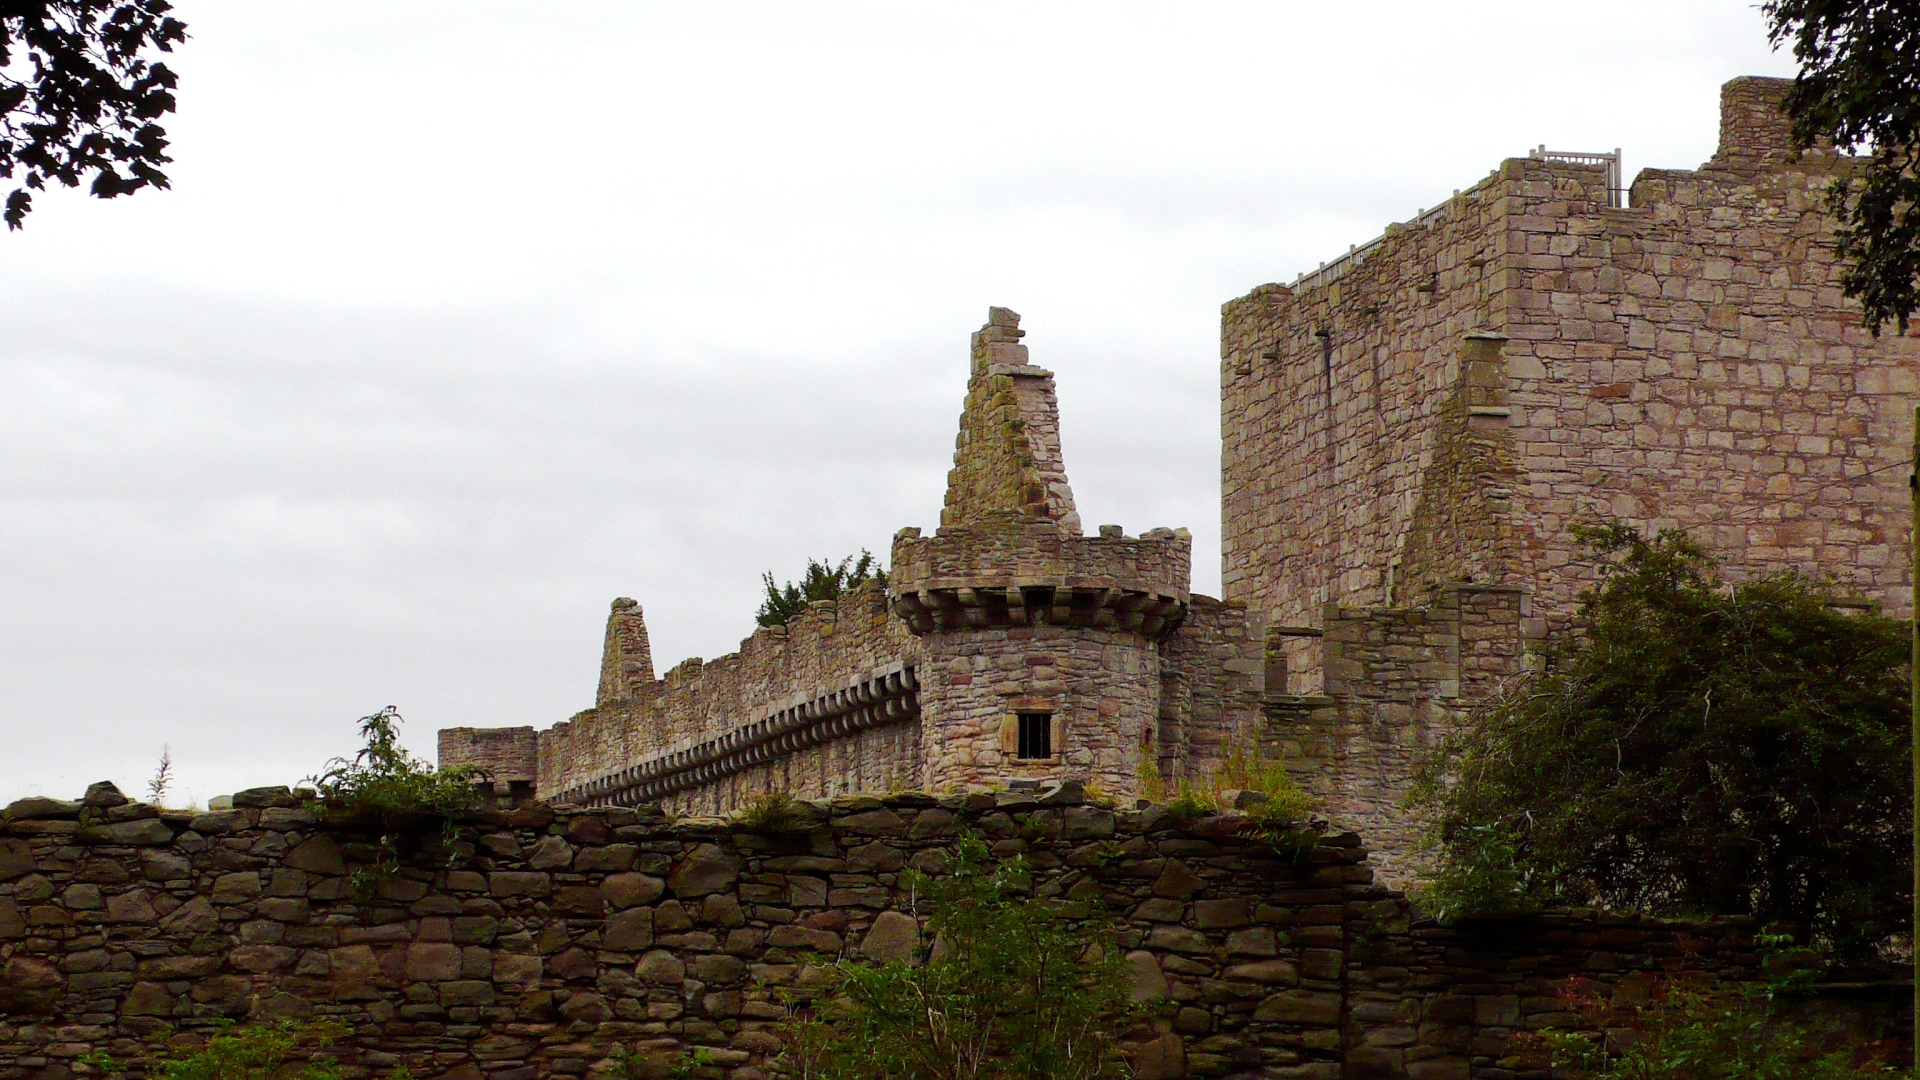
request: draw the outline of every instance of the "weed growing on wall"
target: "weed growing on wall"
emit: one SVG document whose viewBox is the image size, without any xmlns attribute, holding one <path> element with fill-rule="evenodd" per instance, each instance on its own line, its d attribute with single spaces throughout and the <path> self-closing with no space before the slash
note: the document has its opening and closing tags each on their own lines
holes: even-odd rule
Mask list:
<svg viewBox="0 0 1920 1080">
<path fill-rule="evenodd" d="M 744 831 L 765 834 L 790 834 L 810 831 L 820 823 L 819 816 L 813 809 L 785 792 L 773 792 L 759 797 L 732 815 L 733 822 Z"/>
<path fill-rule="evenodd" d="M 339 1064 L 321 1053 L 347 1037 L 351 1030 L 336 1022 L 293 1022 L 235 1027 L 225 1020 L 201 1046 L 171 1054 L 140 1066 L 140 1071 L 151 1080 L 345 1080 Z M 110 1077 L 125 1076 L 130 1068 L 100 1051 L 80 1057 L 79 1063 Z M 413 1080 L 412 1074 L 403 1066 L 387 1074 L 387 1080 Z"/>
<path fill-rule="evenodd" d="M 376 835 L 379 855 L 374 863 L 355 872 L 352 884 L 359 895 L 369 895 L 398 869 L 407 837 L 419 834 L 422 824 L 441 819 L 445 841 L 452 841 L 450 816 L 478 807 L 483 799 L 477 785 L 486 778 L 481 770 L 467 766 L 440 769 L 411 755 L 398 742 L 398 725 L 403 722 L 395 707 L 390 706 L 360 720 L 360 734 L 366 743 L 353 759 L 335 758 L 321 774 L 309 780 L 315 790 L 314 807 L 325 821 L 368 830 Z"/>
<path fill-rule="evenodd" d="M 1719 579 L 1712 555 L 1681 533 L 1665 531 L 1653 539 L 1618 525 L 1581 534 L 1599 554 L 1617 559 L 1601 587 L 1585 594 L 1576 630 L 1548 642 L 1536 670 L 1478 709 L 1420 775 L 1413 800 L 1435 820 L 1440 865 L 1429 899 L 1451 914 L 1497 913 L 1546 902 L 1656 913 L 1749 915 L 1795 927 L 1844 953 L 1863 955 L 1910 926 L 1911 801 L 1907 763 L 1909 630 L 1903 622 L 1839 609 L 1840 596 L 1823 582 L 1783 573 L 1731 585 Z"/>
<path fill-rule="evenodd" d="M 1842 1043 L 1785 1014 L 1783 994 L 1765 987 L 1717 988 L 1693 986 L 1669 980 L 1654 984 L 1639 1001 L 1603 998 L 1582 982 L 1570 983 L 1562 997 L 1569 1010 L 1578 1012 L 1595 1030 L 1545 1032 L 1519 1040 L 1545 1049 L 1558 1076 L 1570 1080 L 1863 1080 L 1895 1076 L 1886 1058 L 1892 1047 Z"/>
<path fill-rule="evenodd" d="M 815 1011 L 789 1022 L 785 1072 L 798 1080 L 1094 1080 L 1126 1075 L 1118 1040 L 1140 1016 L 1140 1006 L 1130 1000 L 1125 965 L 1102 922 L 1070 923 L 1052 904 L 1032 898 L 1030 872 L 1022 861 L 995 862 L 978 834 L 961 837 L 949 872 L 937 878 L 914 874 L 911 884 L 930 910 L 924 933 L 937 944 L 908 961 L 894 959 L 878 965 L 843 963 L 829 970 L 826 995 Z"/>
<path fill-rule="evenodd" d="M 1304 824 L 1317 802 L 1298 786 L 1282 762 L 1265 754 L 1254 737 L 1229 740 L 1217 765 L 1197 780 L 1182 779 L 1166 808 L 1177 820 L 1186 821 L 1211 813 L 1237 809 L 1246 814 L 1241 832 L 1267 843 L 1281 854 L 1296 855 L 1311 850 L 1318 840 L 1318 832 Z M 1161 780 L 1157 787 L 1164 794 L 1166 784 Z M 1152 775 L 1159 780 L 1157 768 Z"/>
</svg>

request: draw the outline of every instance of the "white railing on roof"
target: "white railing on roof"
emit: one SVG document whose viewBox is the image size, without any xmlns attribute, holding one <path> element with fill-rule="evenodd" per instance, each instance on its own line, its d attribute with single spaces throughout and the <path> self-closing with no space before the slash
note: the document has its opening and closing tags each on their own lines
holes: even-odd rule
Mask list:
<svg viewBox="0 0 1920 1080">
<path fill-rule="evenodd" d="M 1542 144 L 1529 151 L 1529 159 L 1602 166 L 1605 170 L 1605 182 L 1608 195 L 1608 205 L 1612 207 L 1625 207 L 1627 191 L 1623 185 L 1621 148 L 1616 148 L 1610 153 L 1551 151 Z"/>
<path fill-rule="evenodd" d="M 1331 261 L 1322 263 L 1315 270 L 1299 274 L 1289 287 L 1294 292 L 1332 282 L 1363 262 L 1368 255 L 1385 241 L 1388 234 L 1384 233 L 1365 243 L 1351 247 L 1347 253 Z M 1428 225 L 1444 217 L 1451 204 L 1451 199 L 1430 209 L 1422 209 L 1409 221 L 1401 224 L 1412 226 Z"/>
</svg>

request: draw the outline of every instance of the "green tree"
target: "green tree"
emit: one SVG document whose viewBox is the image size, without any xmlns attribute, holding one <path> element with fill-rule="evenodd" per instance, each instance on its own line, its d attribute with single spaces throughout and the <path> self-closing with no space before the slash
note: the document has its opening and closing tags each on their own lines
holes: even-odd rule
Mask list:
<svg viewBox="0 0 1920 1080">
<path fill-rule="evenodd" d="M 1774 45 L 1789 41 L 1802 69 L 1784 103 L 1801 150 L 1827 141 L 1841 151 L 1867 151 L 1862 169 L 1834 179 L 1828 193 L 1830 206 L 1843 223 L 1838 235 L 1838 254 L 1850 263 L 1843 272 L 1844 293 L 1862 302 L 1864 321 L 1877 337 L 1883 324 L 1893 321 L 1903 335 L 1917 304 L 1916 275 L 1920 275 L 1920 4 L 1910 0 L 1771 0 L 1763 6 Z"/>
<path fill-rule="evenodd" d="M 916 874 L 910 884 L 931 906 L 925 931 L 936 944 L 916 955 L 917 965 L 894 959 L 875 966 L 843 963 L 831 970 L 826 1002 L 815 1016 L 790 1023 L 785 1070 L 797 1080 L 1098 1080 L 1126 1075 L 1117 1051 L 1119 1037 L 1135 1023 L 1140 1008 L 1130 1000 L 1124 964 L 1103 923 L 1092 921 L 1076 926 L 1050 903 L 1032 898 L 1029 868 L 1019 859 L 997 864 L 979 835 L 962 836 L 950 872 L 933 878 Z"/>
<path fill-rule="evenodd" d="M 1709 553 L 1680 532 L 1666 531 L 1652 539 L 1618 525 L 1581 533 L 1599 555 L 1618 556 L 1602 586 L 1585 594 L 1575 629 L 1548 642 L 1537 669 L 1476 710 L 1419 778 L 1414 801 L 1432 813 L 1442 858 L 1428 901 L 1445 917 L 1546 903 L 1596 904 L 1663 914 L 1745 914 L 1808 929 L 1822 942 L 1856 954 L 1909 926 L 1911 805 L 1907 772 L 1909 631 L 1903 621 L 1836 610 L 1831 586 L 1789 572 L 1726 585 Z"/>
<path fill-rule="evenodd" d="M 159 167 L 169 161 L 167 136 L 157 119 L 175 110 L 176 74 L 152 56 L 186 40 L 186 25 L 171 16 L 167 0 L 8 0 L 0 3 L 0 178 L 21 175 L 21 184 L 7 196 L 3 217 L 9 229 L 19 229 L 31 207 L 30 190 L 43 190 L 49 180 L 74 188 L 86 180 L 94 197 L 110 198 L 151 186 L 166 188 L 169 180 Z"/>
<path fill-rule="evenodd" d="M 761 626 L 782 626 L 805 610 L 808 604 L 816 601 L 836 599 L 847 591 L 864 582 L 873 580 L 884 586 L 887 580 L 885 571 L 871 553 L 863 549 L 857 556 L 848 556 L 836 564 L 811 558 L 800 581 L 777 585 L 771 570 L 763 573 L 765 597 L 756 616 Z"/>
</svg>

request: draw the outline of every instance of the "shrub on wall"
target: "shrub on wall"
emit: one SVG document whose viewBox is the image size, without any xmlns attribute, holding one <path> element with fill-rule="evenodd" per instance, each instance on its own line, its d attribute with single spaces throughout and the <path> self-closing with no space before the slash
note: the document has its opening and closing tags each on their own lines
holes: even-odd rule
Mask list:
<svg viewBox="0 0 1920 1080">
<path fill-rule="evenodd" d="M 1650 538 L 1618 525 L 1581 533 L 1599 557 L 1616 556 L 1600 586 L 1584 595 L 1576 627 L 1548 642 L 1535 668 L 1476 711 L 1421 776 L 1414 801 L 1432 814 L 1441 857 L 1435 882 L 1423 898 L 1444 917 L 1497 912 L 1546 903 L 1598 905 L 1657 913 L 1751 915 L 1809 930 L 1816 940 L 1856 955 L 1907 929 L 1911 915 L 1908 668 L 1910 640 L 1906 624 L 1872 614 L 1847 614 L 1830 584 L 1785 572 L 1734 585 L 1720 580 L 1711 554 L 1680 532 Z"/>
<path fill-rule="evenodd" d="M 353 759 L 336 758 L 311 781 L 315 790 L 314 808 L 323 819 L 345 826 L 365 829 L 377 836 L 378 853 L 372 865 L 355 872 L 353 883 L 357 893 L 369 894 L 398 869 L 407 838 L 418 835 L 422 826 L 438 819 L 443 822 L 443 839 L 451 839 L 451 824 L 445 819 L 479 806 L 483 799 L 478 784 L 486 778 L 483 771 L 469 765 L 440 769 L 411 755 L 398 741 L 398 725 L 403 721 L 395 708 L 390 706 L 360 720 L 360 734 L 366 743 Z"/>
<path fill-rule="evenodd" d="M 1071 924 L 1054 903 L 1033 899 L 1028 869 L 1019 859 L 997 864 L 977 834 L 961 838 L 950 871 L 935 878 L 917 874 L 911 885 L 931 906 L 925 930 L 933 945 L 877 965 L 842 963 L 829 971 L 824 1003 L 789 1026 L 786 1072 L 798 1080 L 1100 1080 L 1126 1075 L 1118 1040 L 1136 1021 L 1140 1007 L 1130 1000 L 1125 964 L 1101 923 Z"/>
<path fill-rule="evenodd" d="M 758 624 L 764 626 L 782 626 L 805 610 L 811 602 L 836 599 L 863 582 L 874 580 L 884 587 L 887 582 L 886 571 L 869 551 L 863 550 L 856 556 L 847 556 L 836 564 L 810 559 L 801 580 L 778 585 L 771 571 L 763 573 L 764 600 L 757 614 Z"/>
</svg>

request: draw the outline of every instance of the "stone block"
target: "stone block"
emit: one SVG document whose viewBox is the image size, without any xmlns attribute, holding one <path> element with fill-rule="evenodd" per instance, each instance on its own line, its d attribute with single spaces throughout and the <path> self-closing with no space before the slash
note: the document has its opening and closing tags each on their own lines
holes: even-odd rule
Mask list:
<svg viewBox="0 0 1920 1080">
<path fill-rule="evenodd" d="M 870 959 L 877 962 L 892 960 L 911 962 L 915 959 L 919 938 L 918 922 L 911 916 L 901 912 L 888 910 L 878 913 L 861 943 L 860 951 Z"/>
<path fill-rule="evenodd" d="M 488 893 L 496 897 L 545 897 L 551 892 L 552 878 L 546 873 L 523 871 L 494 871 L 488 875 Z"/>
<path fill-rule="evenodd" d="M 1281 992 L 1264 999 L 1254 1013 L 1254 1019 L 1261 1022 L 1318 1026 L 1330 1026 L 1340 1023 L 1340 995 L 1335 993 L 1294 989 Z"/>
<path fill-rule="evenodd" d="M 649 948 L 653 943 L 654 932 L 653 909 L 642 907 L 619 911 L 608 918 L 603 933 L 602 948 L 615 952 L 632 952 Z"/>
<path fill-rule="evenodd" d="M 667 877 L 666 883 L 676 896 L 682 898 L 696 898 L 727 889 L 737 882 L 741 863 L 738 857 L 711 843 L 703 843 L 677 862 Z"/>
</svg>

